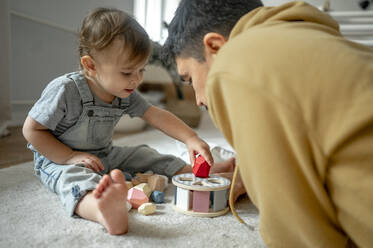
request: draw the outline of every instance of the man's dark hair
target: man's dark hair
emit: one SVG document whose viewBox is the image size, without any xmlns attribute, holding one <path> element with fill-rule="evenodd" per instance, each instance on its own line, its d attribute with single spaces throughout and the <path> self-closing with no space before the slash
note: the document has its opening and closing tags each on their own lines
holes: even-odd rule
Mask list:
<svg viewBox="0 0 373 248">
<path fill-rule="evenodd" d="M 168 37 L 162 49 L 162 59 L 169 62 L 174 60 L 177 57 L 191 57 L 201 62 L 205 60 L 203 52 L 204 51 L 203 40 L 204 35 L 210 32 L 216 32 L 228 38 L 230 33 L 234 26 L 241 17 L 255 8 L 263 6 L 261 0 L 182 0 L 177 9 L 175 15 L 168 28 Z"/>
</svg>

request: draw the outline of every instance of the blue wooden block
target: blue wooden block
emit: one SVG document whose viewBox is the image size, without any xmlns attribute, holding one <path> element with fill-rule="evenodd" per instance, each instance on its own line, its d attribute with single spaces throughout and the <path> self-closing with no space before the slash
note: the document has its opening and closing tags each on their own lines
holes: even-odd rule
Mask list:
<svg viewBox="0 0 373 248">
<path fill-rule="evenodd" d="M 213 206 L 214 200 L 214 191 L 211 191 L 210 194 L 210 206 Z"/>
<path fill-rule="evenodd" d="M 131 181 L 132 180 L 132 176 L 127 172 L 123 171 L 123 175 L 125 176 L 126 181 Z"/>
<path fill-rule="evenodd" d="M 151 195 L 152 202 L 153 200 L 156 203 L 163 203 L 164 201 L 164 193 L 159 191 L 153 191 Z"/>
<path fill-rule="evenodd" d="M 174 203 L 176 206 L 177 200 L 177 186 L 174 186 Z"/>
<path fill-rule="evenodd" d="M 212 207 L 214 212 L 222 210 L 226 208 L 227 206 L 227 191 L 229 190 L 223 190 L 221 191 L 214 191 L 214 198 L 213 207 Z"/>
</svg>

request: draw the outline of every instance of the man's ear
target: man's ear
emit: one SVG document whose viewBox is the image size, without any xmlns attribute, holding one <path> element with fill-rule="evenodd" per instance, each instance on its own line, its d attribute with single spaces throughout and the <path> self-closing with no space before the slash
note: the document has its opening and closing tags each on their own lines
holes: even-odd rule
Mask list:
<svg viewBox="0 0 373 248">
<path fill-rule="evenodd" d="M 92 57 L 88 55 L 85 55 L 80 58 L 81 63 L 84 68 L 88 73 L 89 76 L 95 76 L 96 72 L 96 68 L 95 63 Z"/>
<path fill-rule="evenodd" d="M 227 41 L 225 37 L 219 33 L 211 32 L 204 35 L 203 41 L 205 48 L 205 52 L 212 54 L 210 55 L 216 54 L 219 50 L 226 42 Z"/>
<path fill-rule="evenodd" d="M 214 57 L 222 46 L 227 42 L 226 38 L 222 35 L 218 33 L 212 32 L 206 34 L 205 35 L 203 39 L 204 47 L 204 55 L 207 63 L 210 64 L 212 63 Z"/>
</svg>

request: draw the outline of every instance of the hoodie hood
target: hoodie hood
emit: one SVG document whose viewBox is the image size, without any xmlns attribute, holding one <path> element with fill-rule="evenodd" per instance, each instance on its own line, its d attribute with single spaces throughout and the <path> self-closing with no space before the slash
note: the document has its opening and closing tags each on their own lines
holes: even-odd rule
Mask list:
<svg viewBox="0 0 373 248">
<path fill-rule="evenodd" d="M 236 36 L 245 30 L 249 29 L 255 26 L 266 24 L 270 25 L 271 24 L 277 22 L 292 22 L 301 21 L 311 23 L 320 24 L 328 27 L 338 32 L 339 32 L 339 25 L 332 17 L 327 14 L 322 12 L 316 8 L 309 4 L 302 2 L 294 1 L 296 2 L 290 2 L 280 6 L 276 7 L 261 7 L 251 11 L 240 19 L 235 26 L 230 35 L 230 39 Z"/>
</svg>

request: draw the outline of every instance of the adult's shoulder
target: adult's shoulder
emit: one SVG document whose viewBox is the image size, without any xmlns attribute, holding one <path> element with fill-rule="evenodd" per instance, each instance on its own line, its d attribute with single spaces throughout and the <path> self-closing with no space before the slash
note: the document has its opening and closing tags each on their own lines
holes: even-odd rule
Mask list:
<svg viewBox="0 0 373 248">
<path fill-rule="evenodd" d="M 230 72 L 236 74 L 243 74 L 243 76 L 250 72 L 251 69 L 256 71 L 256 67 L 261 67 L 263 62 L 268 59 L 268 53 L 272 53 L 272 52 L 275 47 L 273 44 L 268 44 L 262 41 L 267 35 L 266 31 L 261 32 L 261 31 L 248 30 L 230 39 L 222 46 L 214 60 L 214 62 L 211 68 L 211 73 L 220 72 Z"/>
</svg>

